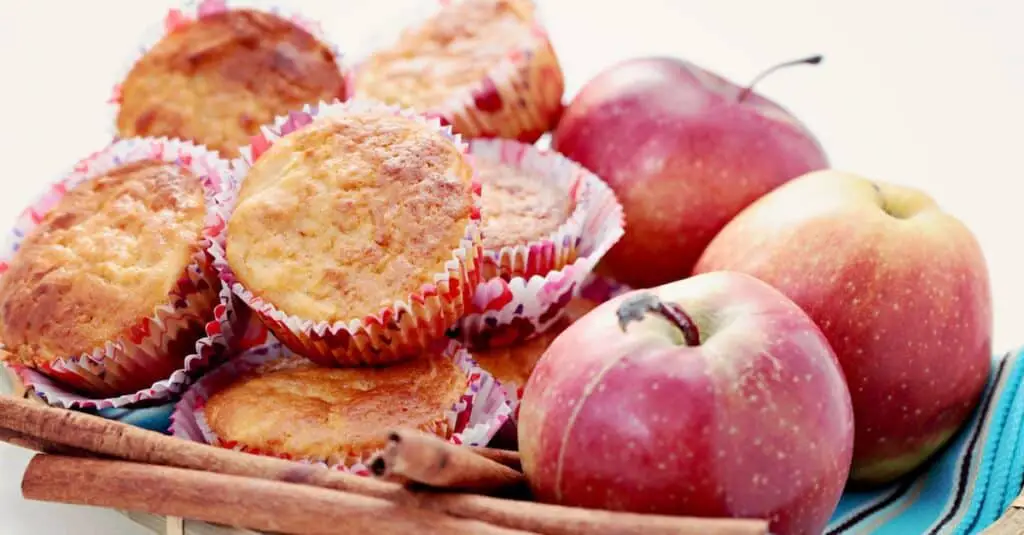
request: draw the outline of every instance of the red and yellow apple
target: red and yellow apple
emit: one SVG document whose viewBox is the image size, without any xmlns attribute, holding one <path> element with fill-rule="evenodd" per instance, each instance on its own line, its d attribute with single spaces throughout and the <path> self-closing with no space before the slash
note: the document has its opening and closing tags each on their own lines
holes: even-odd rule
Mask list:
<svg viewBox="0 0 1024 535">
<path fill-rule="evenodd" d="M 525 389 L 520 408 L 519 441 L 523 467 L 535 496 L 542 501 L 578 506 L 649 513 L 767 519 L 774 534 L 821 534 L 840 497 L 847 477 L 853 444 L 853 418 L 849 393 L 834 354 L 815 323 L 785 296 L 757 279 L 738 273 L 723 272 L 703 275 L 651 289 L 628 292 L 597 307 L 560 334 L 539 361 Z"/>
<path fill-rule="evenodd" d="M 942 211 L 929 196 L 915 189 L 886 184 L 835 171 L 821 171 L 798 178 L 757 201 L 730 222 L 711 243 L 696 267 L 697 272 L 733 270 L 750 274 L 776 287 L 804 309 L 819 325 L 837 354 L 851 391 L 855 413 L 856 435 L 851 480 L 862 483 L 885 483 L 918 467 L 950 438 L 969 415 L 986 383 L 991 357 L 991 298 L 985 259 L 972 233 L 956 218 Z"/>
<path fill-rule="evenodd" d="M 599 175 L 613 188 L 624 207 L 627 224 L 625 236 L 605 255 L 600 271 L 632 287 L 648 287 L 668 283 L 690 275 L 694 264 L 714 234 L 745 206 L 779 185 L 806 172 L 827 167 L 827 159 L 815 138 L 795 117 L 774 102 L 686 61 L 667 58 L 639 58 L 614 65 L 586 84 L 568 106 L 553 135 L 554 148 Z"/>
</svg>

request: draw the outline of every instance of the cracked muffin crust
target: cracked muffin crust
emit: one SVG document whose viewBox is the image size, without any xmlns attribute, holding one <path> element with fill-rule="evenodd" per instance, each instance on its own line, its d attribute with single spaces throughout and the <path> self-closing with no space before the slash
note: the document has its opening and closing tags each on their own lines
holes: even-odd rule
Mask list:
<svg viewBox="0 0 1024 535">
<path fill-rule="evenodd" d="M 459 247 L 473 218 L 473 171 L 456 145 L 430 125 L 384 111 L 352 111 L 341 116 L 321 118 L 275 142 L 253 165 L 242 184 L 237 205 L 228 223 L 227 261 L 239 281 L 255 295 L 288 314 L 316 321 L 337 322 L 368 316 L 433 284 Z"/>
<path fill-rule="evenodd" d="M 322 368 L 303 358 L 295 356 L 284 357 L 268 363 L 244 375 L 208 399 L 204 408 L 206 423 L 222 445 L 237 446 L 267 454 L 300 459 L 322 460 L 332 464 L 347 464 L 360 461 L 385 446 L 388 431 L 398 428 L 413 428 L 433 433 L 446 439 L 452 434 L 446 415 L 460 400 L 467 386 L 467 376 L 452 359 L 439 355 L 430 355 L 386 368 Z"/>
<path fill-rule="evenodd" d="M 171 303 L 171 293 L 201 248 L 206 210 L 203 186 L 198 178 L 180 166 L 154 161 L 129 163 L 78 185 L 64 196 L 22 244 L 0 281 L 0 336 L 7 361 L 38 367 L 64 357 L 76 357 L 120 338 L 144 318 L 152 316 L 156 307 Z"/>
<path fill-rule="evenodd" d="M 345 82 L 332 51 L 303 28 L 274 14 L 245 9 L 234 9 L 202 16 L 165 36 L 134 65 L 121 85 L 120 107 L 116 121 L 119 135 L 123 137 L 141 136 L 178 138 L 195 141 L 228 157 L 237 156 L 238 149 L 249 144 L 250 136 L 257 134 L 260 126 L 272 122 L 275 117 L 299 109 L 305 104 L 345 97 Z"/>
</svg>

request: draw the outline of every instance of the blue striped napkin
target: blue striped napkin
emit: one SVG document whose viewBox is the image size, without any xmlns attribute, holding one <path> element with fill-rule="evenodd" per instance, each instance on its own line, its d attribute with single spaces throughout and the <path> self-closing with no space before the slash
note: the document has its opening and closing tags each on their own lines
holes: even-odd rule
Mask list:
<svg viewBox="0 0 1024 535">
<path fill-rule="evenodd" d="M 1021 491 L 1024 474 L 1024 390 L 1020 388 L 1024 372 L 1024 350 L 1017 351 L 994 360 L 992 375 L 982 400 L 971 419 L 942 453 L 919 475 L 885 488 L 869 492 L 847 492 L 842 499 L 827 530 L 827 535 L 850 534 L 903 535 L 910 534 L 973 534 L 984 530 L 1000 516 Z"/>
<path fill-rule="evenodd" d="M 1024 349 L 995 359 L 992 373 L 983 398 L 971 419 L 943 452 L 918 475 L 885 488 L 869 492 L 847 492 L 843 497 L 827 530 L 827 535 L 850 534 L 905 535 L 912 534 L 971 534 L 980 532 L 994 522 L 1017 496 L 1024 481 L 1024 389 L 1019 388 L 1024 377 Z M 154 430 L 166 430 L 172 404 L 144 409 L 112 409 L 100 411 L 100 415 Z"/>
</svg>

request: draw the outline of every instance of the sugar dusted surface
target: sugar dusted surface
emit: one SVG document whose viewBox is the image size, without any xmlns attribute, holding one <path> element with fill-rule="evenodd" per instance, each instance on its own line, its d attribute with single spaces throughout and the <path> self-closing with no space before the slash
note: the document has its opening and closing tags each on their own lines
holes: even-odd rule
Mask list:
<svg viewBox="0 0 1024 535">
<path fill-rule="evenodd" d="M 559 228 L 569 217 L 573 208 L 573 204 L 568 192 L 545 180 L 538 175 L 506 164 L 477 156 L 474 163 L 478 177 L 482 184 L 482 213 L 484 220 L 484 246 L 490 250 L 508 246 L 522 245 L 548 236 Z"/>
<path fill-rule="evenodd" d="M 344 321 L 372 314 L 418 291 L 444 269 L 464 235 L 472 213 L 472 170 L 457 147 L 448 139 L 428 125 L 384 112 L 369 111 L 322 119 L 278 141 L 256 161 L 246 177 L 228 227 L 227 260 L 236 276 L 249 290 L 289 314 L 318 321 Z"/>
<path fill-rule="evenodd" d="M 529 6 L 518 0 L 466 0 L 447 7 L 419 27 L 405 32 L 392 48 L 376 52 L 361 69 L 356 81 L 356 94 L 394 104 L 421 109 L 430 109 L 441 105 L 455 94 L 480 85 L 488 73 L 514 49 L 530 41 Z"/>
<path fill-rule="evenodd" d="M 275 117 L 300 108 L 304 104 L 344 96 L 344 81 L 331 51 L 305 30 L 278 16 L 258 11 L 239 9 L 205 16 L 166 36 L 135 64 L 122 85 L 122 102 L 117 120 L 118 131 L 123 136 L 163 136 L 194 140 L 228 156 L 235 156 L 239 148 L 248 144 L 250 136 L 257 134 L 259 126 L 272 122 Z"/>
<path fill-rule="evenodd" d="M 126 165 L 83 183 L 67 193 L 23 243 L 0 282 L 0 338 L 6 347 L 6 359 L 28 363 L 38 363 L 85 353 L 119 337 L 139 320 L 153 315 L 155 307 L 169 302 L 169 293 L 199 250 L 205 218 L 205 200 L 201 182 L 185 169 L 167 163 L 146 161 Z"/>
<path fill-rule="evenodd" d="M 384 368 L 321 368 L 300 357 L 288 357 L 274 361 L 241 378 L 231 386 L 211 396 L 205 407 L 206 420 L 212 431 L 221 439 L 269 453 L 318 460 L 355 458 L 370 454 L 384 446 L 388 431 L 397 428 L 434 429 L 466 390 L 466 375 L 453 360 L 440 356 L 429 356 Z"/>
</svg>

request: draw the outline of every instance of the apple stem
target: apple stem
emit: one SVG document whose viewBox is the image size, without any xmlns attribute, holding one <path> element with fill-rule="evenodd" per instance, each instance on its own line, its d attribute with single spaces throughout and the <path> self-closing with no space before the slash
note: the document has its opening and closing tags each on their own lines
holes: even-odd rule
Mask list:
<svg viewBox="0 0 1024 535">
<path fill-rule="evenodd" d="M 666 303 L 652 293 L 644 292 L 625 300 L 619 307 L 617 311 L 618 322 L 621 330 L 625 332 L 630 323 L 642 320 L 647 313 L 656 313 L 680 329 L 686 345 L 691 347 L 700 346 L 700 337 L 698 327 L 689 315 L 685 312 L 681 306 L 675 303 Z"/>
<path fill-rule="evenodd" d="M 741 91 L 737 98 L 737 102 L 742 102 L 752 91 L 754 86 L 763 79 L 777 70 L 788 67 L 802 64 L 813 65 L 820 64 L 823 60 L 823 55 L 816 55 L 796 60 L 789 61 L 775 65 L 762 72 L 745 88 Z"/>
</svg>

